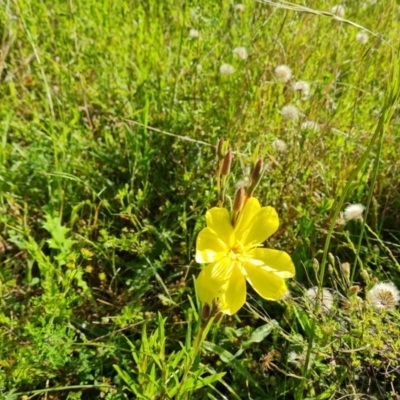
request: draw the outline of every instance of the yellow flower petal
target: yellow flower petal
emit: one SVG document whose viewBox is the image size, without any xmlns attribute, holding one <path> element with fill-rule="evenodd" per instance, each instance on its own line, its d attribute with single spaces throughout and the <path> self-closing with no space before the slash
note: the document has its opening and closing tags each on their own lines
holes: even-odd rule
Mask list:
<svg viewBox="0 0 400 400">
<path fill-rule="evenodd" d="M 224 257 L 223 259 L 217 262 L 209 264 L 201 271 L 196 281 L 197 292 L 202 302 L 211 305 L 214 300 L 221 296 L 227 283 L 231 276 L 233 264 L 229 257 Z"/>
<path fill-rule="evenodd" d="M 251 226 L 254 216 L 258 213 L 261 208 L 259 201 L 256 198 L 252 197 L 248 199 L 242 211 L 239 215 L 239 217 L 235 225 L 234 231 L 236 238 L 239 242 L 243 243 L 243 240 L 247 235 Z"/>
<path fill-rule="evenodd" d="M 246 253 L 246 258 L 241 259 L 246 270 L 246 266 L 249 262 L 253 266 L 262 268 L 264 271 L 272 272 L 281 278 L 292 278 L 295 274 L 295 268 L 290 256 L 286 252 L 272 249 L 257 248 L 251 250 Z"/>
<path fill-rule="evenodd" d="M 247 280 L 253 287 L 259 295 L 265 299 L 275 301 L 281 299 L 287 291 L 287 288 L 284 280 L 275 274 L 276 273 L 269 272 L 264 269 L 254 266 L 250 264 L 246 264 L 245 268 L 247 275 Z"/>
<path fill-rule="evenodd" d="M 275 233 L 279 226 L 279 219 L 276 210 L 272 207 L 263 207 L 254 215 L 251 221 L 249 229 L 247 235 L 243 239 L 242 244 L 246 247 L 251 246 L 257 246 L 263 242 L 274 233 Z"/>
<path fill-rule="evenodd" d="M 220 311 L 226 314 L 231 315 L 235 314 L 243 305 L 246 299 L 246 282 L 242 272 L 240 268 L 235 264 L 234 264 L 230 278 L 227 284 L 224 288 L 224 292 L 219 298 L 220 307 Z"/>
<path fill-rule="evenodd" d="M 215 207 L 206 212 L 206 219 L 207 227 L 211 229 L 215 232 L 219 239 L 223 241 L 228 246 L 233 245 L 233 239 L 232 235 L 233 229 L 231 222 L 229 211 L 225 208 Z"/>
<path fill-rule="evenodd" d="M 215 231 L 209 228 L 204 228 L 199 234 L 197 238 L 196 247 L 196 262 L 201 263 L 211 263 L 219 260 L 223 257 L 228 253 L 229 249 L 225 243 L 221 240 Z"/>
</svg>

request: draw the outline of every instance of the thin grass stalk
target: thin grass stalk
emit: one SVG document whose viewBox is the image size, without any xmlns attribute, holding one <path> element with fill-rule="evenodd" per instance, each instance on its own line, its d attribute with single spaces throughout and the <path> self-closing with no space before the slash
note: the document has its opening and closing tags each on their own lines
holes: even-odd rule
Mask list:
<svg viewBox="0 0 400 400">
<path fill-rule="evenodd" d="M 357 163 L 350 176 L 345 186 L 342 194 L 338 201 L 332 218 L 330 224 L 324 247 L 322 261 L 320 265 L 320 269 L 318 291 L 318 297 L 321 294 L 325 273 L 330 244 L 333 233 L 339 214 L 348 195 L 353 182 L 356 180 L 357 175 L 368 161 L 376 143 L 378 140 L 378 146 L 376 159 L 374 165 L 373 176 L 369 191 L 368 201 L 366 207 L 366 215 L 371 202 L 373 190 L 377 177 L 385 129 L 393 114 L 394 110 L 394 106 L 398 101 L 400 96 L 399 79 L 400 69 L 399 71 L 398 50 L 394 59 L 395 61 L 391 73 L 392 79 L 389 80 L 392 84 L 388 95 L 386 96 L 385 101 L 377 127 L 366 150 L 363 155 Z M 315 317 L 312 322 L 310 339 L 303 371 L 304 378 L 300 383 L 299 388 L 296 394 L 296 398 L 301 399 L 297 395 L 303 396 L 304 388 L 309 372 L 308 364 L 310 360 L 311 352 L 315 335 L 316 323 Z M 357 247 L 357 253 L 359 253 L 364 227 L 363 227 Z M 351 282 L 353 281 L 355 267 L 358 260 L 355 260 L 355 264 L 352 271 Z"/>
</svg>

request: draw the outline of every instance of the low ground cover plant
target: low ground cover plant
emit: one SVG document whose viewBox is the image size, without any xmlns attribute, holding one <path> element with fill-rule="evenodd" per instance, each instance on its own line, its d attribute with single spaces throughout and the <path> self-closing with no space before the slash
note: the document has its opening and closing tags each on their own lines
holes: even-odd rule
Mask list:
<svg viewBox="0 0 400 400">
<path fill-rule="evenodd" d="M 399 252 L 399 167 L 397 150 L 399 138 L 399 6 L 395 1 L 333 2 L 325 0 L 292 3 L 284 1 L 209 2 L 161 1 L 18 1 L 0 1 L 0 116 L 0 398 L 9 399 L 289 399 L 396 399 L 400 397 Z"/>
</svg>

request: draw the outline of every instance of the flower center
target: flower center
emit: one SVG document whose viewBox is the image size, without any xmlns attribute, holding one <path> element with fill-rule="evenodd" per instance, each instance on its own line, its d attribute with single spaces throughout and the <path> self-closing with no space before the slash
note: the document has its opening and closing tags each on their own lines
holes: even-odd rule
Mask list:
<svg viewBox="0 0 400 400">
<path fill-rule="evenodd" d="M 237 259 L 240 254 L 243 254 L 244 250 L 244 249 L 243 245 L 239 242 L 235 242 L 235 244 L 231 247 L 229 252 L 232 258 L 233 259 Z"/>
</svg>

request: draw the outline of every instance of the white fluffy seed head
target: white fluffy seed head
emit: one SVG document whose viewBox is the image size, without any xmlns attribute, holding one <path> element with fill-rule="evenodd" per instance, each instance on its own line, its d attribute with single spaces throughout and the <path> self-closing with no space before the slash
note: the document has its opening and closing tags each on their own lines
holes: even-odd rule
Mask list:
<svg viewBox="0 0 400 400">
<path fill-rule="evenodd" d="M 367 32 L 363 31 L 361 31 L 357 33 L 355 37 L 356 41 L 363 45 L 367 43 L 369 39 Z"/>
<path fill-rule="evenodd" d="M 281 114 L 284 119 L 288 120 L 297 121 L 299 117 L 299 112 L 297 108 L 295 106 L 291 105 L 286 105 L 288 106 L 284 106 L 281 110 Z"/>
<path fill-rule="evenodd" d="M 233 75 L 235 72 L 235 68 L 231 65 L 226 63 L 221 65 L 219 70 L 222 75 Z"/>
<path fill-rule="evenodd" d="M 288 362 L 295 364 L 299 364 L 299 361 L 302 359 L 301 354 L 297 353 L 293 351 L 288 353 Z"/>
<path fill-rule="evenodd" d="M 288 362 L 293 364 L 297 367 L 299 368 L 303 368 L 306 362 L 307 356 L 307 348 L 306 348 L 300 353 L 298 353 L 293 351 L 288 354 Z M 307 371 L 310 367 L 314 362 L 315 358 L 315 354 L 311 352 L 310 356 L 309 361 L 307 368 Z"/>
<path fill-rule="evenodd" d="M 361 204 L 352 204 L 348 206 L 347 206 L 344 211 L 343 216 L 346 222 L 350 220 L 362 220 L 362 215 L 365 208 L 366 207 Z"/>
<path fill-rule="evenodd" d="M 236 56 L 242 60 L 246 60 L 248 56 L 248 55 L 247 51 L 245 47 L 236 47 L 233 51 L 233 52 Z"/>
<path fill-rule="evenodd" d="M 320 295 L 321 305 L 323 312 L 327 312 L 332 309 L 333 303 L 334 301 L 332 293 L 328 289 L 324 288 L 322 288 Z M 312 309 L 313 307 L 314 309 L 318 294 L 318 287 L 316 286 L 307 290 L 306 295 L 307 298 Z"/>
<path fill-rule="evenodd" d="M 345 14 L 345 7 L 342 5 L 336 5 L 331 8 L 331 13 L 343 18 Z"/>
<path fill-rule="evenodd" d="M 307 82 L 300 80 L 296 82 L 295 82 L 293 86 L 293 90 L 295 91 L 299 91 L 301 94 L 303 98 L 307 98 L 309 96 L 310 90 L 310 86 Z"/>
<path fill-rule="evenodd" d="M 314 121 L 306 120 L 308 121 L 304 121 L 301 125 L 301 130 L 306 130 L 314 132 L 318 132 L 320 131 L 320 127 L 318 123 Z"/>
<path fill-rule="evenodd" d="M 279 139 L 276 139 L 272 142 L 272 146 L 275 151 L 283 153 L 287 151 L 287 145 L 283 140 Z"/>
<path fill-rule="evenodd" d="M 377 0 L 368 0 L 361 3 L 361 9 L 366 9 L 371 6 L 376 4 L 377 2 Z"/>
<path fill-rule="evenodd" d="M 286 83 L 287 82 L 292 78 L 292 72 L 290 68 L 288 66 L 284 65 L 280 65 L 276 67 L 274 72 L 277 79 L 281 81 Z"/>
<path fill-rule="evenodd" d="M 237 12 L 244 12 L 245 10 L 245 6 L 243 4 L 239 3 L 240 4 L 236 4 L 235 7 L 234 7 Z"/>
<path fill-rule="evenodd" d="M 400 300 L 400 293 L 396 286 L 391 282 L 386 283 L 382 282 L 375 285 L 368 293 L 368 297 L 374 309 L 379 310 L 389 310 L 394 309 Z"/>
<path fill-rule="evenodd" d="M 190 38 L 191 38 L 195 39 L 200 37 L 200 32 L 197 30 L 192 28 L 191 30 L 190 28 L 189 34 Z"/>
<path fill-rule="evenodd" d="M 246 176 L 242 180 L 238 181 L 235 185 L 236 190 L 237 190 L 241 187 L 247 188 L 246 187 L 248 186 L 250 179 L 250 178 Z"/>
</svg>

